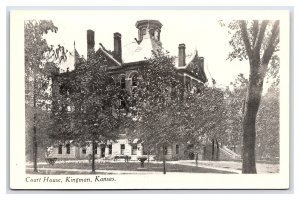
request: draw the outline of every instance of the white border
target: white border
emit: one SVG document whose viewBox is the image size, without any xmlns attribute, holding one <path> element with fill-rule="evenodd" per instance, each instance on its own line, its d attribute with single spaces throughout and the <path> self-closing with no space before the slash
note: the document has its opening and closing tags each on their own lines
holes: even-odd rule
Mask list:
<svg viewBox="0 0 300 200">
<path fill-rule="evenodd" d="M 97 13 L 98 11 L 45 11 L 11 11 L 10 20 L 10 88 L 11 92 L 10 97 L 10 153 L 10 187 L 14 189 L 287 189 L 289 185 L 289 90 L 285 89 L 289 87 L 289 67 L 280 67 L 280 113 L 280 172 L 276 174 L 241 175 L 219 174 L 190 174 L 144 175 L 114 175 L 108 177 L 114 177 L 117 181 L 113 182 L 91 183 L 65 183 L 61 184 L 47 183 L 31 183 L 25 182 L 27 175 L 25 173 L 25 136 L 24 132 L 25 128 L 24 89 L 24 20 L 29 19 L 44 18 L 51 19 L 51 16 L 68 12 L 84 15 L 86 13 Z M 100 11 L 102 12 L 122 12 L 126 13 L 139 12 L 158 12 L 171 13 L 178 12 L 179 16 L 187 12 L 203 13 L 207 17 L 217 16 L 218 19 L 259 19 L 280 19 L 281 32 L 280 35 L 280 58 L 281 66 L 289 66 L 289 32 L 290 28 L 289 19 L 289 12 L 281 10 L 276 11 L 266 10 L 210 10 L 198 11 L 192 10 L 183 11 L 165 10 L 157 11 L 153 10 L 149 11 L 116 11 Z M 95 179 L 95 176 L 89 175 L 84 176 Z M 52 176 L 50 178 L 65 177 L 61 175 L 59 176 Z M 39 175 L 30 175 L 30 177 L 42 177 Z M 82 177 L 82 175 L 75 175 L 71 177 Z"/>
</svg>

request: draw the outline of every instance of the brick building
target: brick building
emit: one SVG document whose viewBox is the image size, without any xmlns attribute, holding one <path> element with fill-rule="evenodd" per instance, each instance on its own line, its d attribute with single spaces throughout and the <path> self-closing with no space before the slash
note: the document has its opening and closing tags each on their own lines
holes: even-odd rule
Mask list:
<svg viewBox="0 0 300 200">
<path fill-rule="evenodd" d="M 139 69 L 148 64 L 146 59 L 151 57 L 153 52 L 159 51 L 163 49 L 160 37 L 163 24 L 156 20 L 142 20 L 135 23 L 138 30 L 138 37 L 129 44 L 122 46 L 122 37 L 120 33 L 113 33 L 114 47 L 113 51 L 108 51 L 100 42 L 98 49 L 95 49 L 95 34 L 93 30 L 87 30 L 87 59 L 89 59 L 89 55 L 92 51 L 97 55 L 105 57 L 109 64 L 107 68 L 115 84 L 119 84 L 130 96 L 135 87 L 138 87 L 136 79 L 140 78 Z M 186 54 L 186 49 L 185 44 L 178 44 L 178 55 L 175 60 L 174 66 L 178 73 L 179 77 L 184 83 L 186 92 L 193 90 L 198 86 L 207 82 L 207 78 L 204 69 L 204 58 L 199 56 L 197 50 L 190 54 Z M 143 155 L 143 148 L 141 144 L 137 143 L 137 139 L 131 142 L 126 137 L 126 130 L 121 134 L 117 142 L 111 142 L 99 143 L 95 150 L 97 158 L 108 157 L 113 157 L 117 155 L 128 155 L 135 160 L 138 156 Z M 92 153 L 92 146 L 81 147 L 75 146 L 71 141 L 66 143 L 55 146 L 52 151 L 51 156 L 59 158 L 83 158 Z M 166 152 L 166 159 L 179 158 L 188 158 L 190 153 L 188 148 L 182 144 L 174 144 L 167 147 Z M 66 62 L 62 64 L 66 68 L 72 69 L 76 70 L 76 66 L 78 62 L 85 62 L 84 58 L 79 58 L 79 55 L 74 45 L 74 51 L 69 53 Z M 59 91 L 61 86 L 59 81 L 61 77 L 67 77 L 71 70 L 65 72 L 61 72 L 58 77 L 56 82 L 53 82 L 53 91 Z M 121 105 L 125 103 L 121 99 L 119 103 Z"/>
</svg>

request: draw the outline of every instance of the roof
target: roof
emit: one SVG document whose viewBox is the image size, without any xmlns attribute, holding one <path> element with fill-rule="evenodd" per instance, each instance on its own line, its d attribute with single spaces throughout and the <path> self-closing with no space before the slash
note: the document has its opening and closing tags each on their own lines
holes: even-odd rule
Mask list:
<svg viewBox="0 0 300 200">
<path fill-rule="evenodd" d="M 61 73 L 68 71 L 73 71 L 75 68 L 75 66 L 78 62 L 80 58 L 80 56 L 76 48 L 75 47 L 75 41 L 74 43 L 74 47 L 73 51 L 67 51 L 65 55 L 65 57 L 58 65 L 60 74 Z"/>
<path fill-rule="evenodd" d="M 66 72 L 67 70 L 71 71 L 75 69 L 76 57 L 76 51 L 78 55 L 78 52 L 76 50 L 72 52 L 68 52 L 66 53 L 66 57 L 59 65 L 60 74 L 61 73 Z"/>
<path fill-rule="evenodd" d="M 100 50 L 102 52 L 113 61 L 116 65 L 121 66 L 121 63 L 114 58 L 113 55 L 112 55 L 104 49 L 103 45 L 101 44 L 98 50 Z"/>
<path fill-rule="evenodd" d="M 197 55 L 198 54 L 196 49 L 193 53 L 187 54 L 185 59 L 186 65 L 184 66 L 177 66 L 179 65 L 179 61 L 178 57 L 175 57 L 174 64 L 174 66 L 178 69 L 185 69 L 194 59 Z"/>
<path fill-rule="evenodd" d="M 160 50 L 162 49 L 161 44 L 161 42 L 150 37 L 150 35 L 147 31 L 147 33 L 139 44 L 137 41 L 134 41 L 130 43 L 123 47 L 123 52 L 122 59 L 124 63 L 128 63 L 141 61 L 146 60 L 152 57 L 152 52 L 155 51 Z"/>
</svg>

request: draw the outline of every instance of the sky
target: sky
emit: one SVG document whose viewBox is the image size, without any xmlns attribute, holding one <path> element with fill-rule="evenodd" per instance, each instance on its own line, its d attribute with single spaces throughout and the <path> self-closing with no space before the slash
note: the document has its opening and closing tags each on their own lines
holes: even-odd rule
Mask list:
<svg viewBox="0 0 300 200">
<path fill-rule="evenodd" d="M 182 43 L 186 44 L 186 54 L 193 53 L 196 48 L 198 55 L 204 57 L 205 61 L 205 71 L 209 79 L 213 78 L 221 88 L 227 86 L 236 78 L 239 73 L 243 73 L 247 78 L 249 73 L 249 65 L 247 61 L 242 62 L 237 60 L 233 61 L 226 60 L 229 53 L 232 50 L 228 42 L 230 38 L 225 27 L 219 25 L 218 20 L 223 19 L 219 16 L 212 13 L 206 13 L 202 11 L 192 12 L 174 11 L 170 12 L 158 11 L 151 11 L 115 11 L 79 12 L 71 12 L 57 13 L 49 17 L 58 28 L 58 33 L 48 33 L 46 37 L 48 44 L 58 45 L 59 44 L 70 50 L 74 50 L 74 40 L 76 48 L 80 55 L 86 56 L 86 32 L 89 28 L 95 31 L 95 49 L 98 49 L 100 43 L 102 43 L 106 49 L 113 50 L 113 33 L 118 32 L 122 34 L 122 46 L 128 44 L 138 37 L 138 31 L 134 24 L 139 20 L 150 19 L 159 20 L 163 25 L 161 31 L 161 41 L 164 49 L 168 50 L 171 55 L 178 55 L 178 45 Z"/>
</svg>

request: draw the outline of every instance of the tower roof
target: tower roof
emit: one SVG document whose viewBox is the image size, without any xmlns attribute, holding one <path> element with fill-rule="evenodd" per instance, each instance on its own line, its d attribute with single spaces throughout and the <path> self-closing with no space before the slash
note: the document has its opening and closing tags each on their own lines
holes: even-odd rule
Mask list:
<svg viewBox="0 0 300 200">
<path fill-rule="evenodd" d="M 141 27 L 155 26 L 159 28 L 159 30 L 162 26 L 161 22 L 160 22 L 157 20 L 141 20 L 137 21 L 135 26 L 139 29 Z"/>
</svg>

